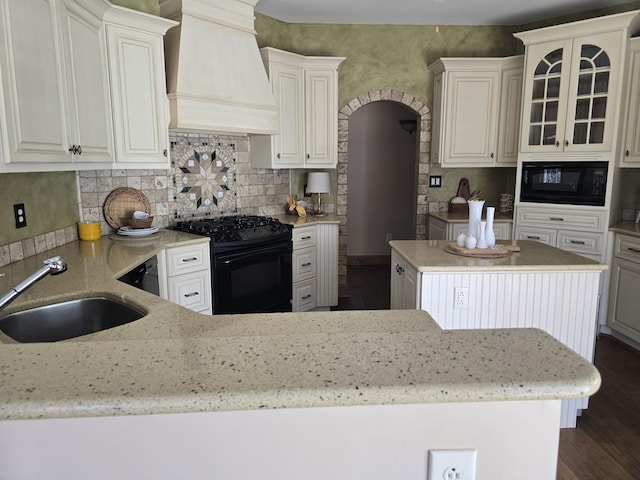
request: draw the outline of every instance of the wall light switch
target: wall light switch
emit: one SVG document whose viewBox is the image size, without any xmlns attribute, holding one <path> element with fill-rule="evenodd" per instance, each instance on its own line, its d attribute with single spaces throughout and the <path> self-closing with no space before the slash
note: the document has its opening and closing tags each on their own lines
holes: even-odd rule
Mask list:
<svg viewBox="0 0 640 480">
<path fill-rule="evenodd" d="M 442 177 L 439 175 L 430 175 L 429 178 L 429 187 L 432 188 L 438 188 L 442 187 Z"/>
</svg>

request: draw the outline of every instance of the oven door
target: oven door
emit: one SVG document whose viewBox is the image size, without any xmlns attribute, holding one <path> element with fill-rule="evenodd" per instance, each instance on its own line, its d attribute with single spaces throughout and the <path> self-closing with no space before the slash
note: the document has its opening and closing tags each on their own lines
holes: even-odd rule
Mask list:
<svg viewBox="0 0 640 480">
<path fill-rule="evenodd" d="M 213 288 L 214 314 L 235 313 L 283 312 L 292 310 L 291 300 L 292 292 L 292 246 L 291 241 L 258 247 L 235 252 L 214 254 Z"/>
</svg>

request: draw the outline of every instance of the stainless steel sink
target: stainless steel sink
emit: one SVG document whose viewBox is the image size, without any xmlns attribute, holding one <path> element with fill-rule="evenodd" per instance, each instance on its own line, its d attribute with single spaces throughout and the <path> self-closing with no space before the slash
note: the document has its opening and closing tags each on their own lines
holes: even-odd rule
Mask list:
<svg viewBox="0 0 640 480">
<path fill-rule="evenodd" d="M 147 313 L 120 301 L 105 297 L 88 297 L 79 299 L 47 305 L 13 313 L 0 317 L 0 330 L 15 340 L 22 343 L 43 342 L 53 342 L 72 338 L 104 330 L 125 324 L 142 318 Z"/>
</svg>

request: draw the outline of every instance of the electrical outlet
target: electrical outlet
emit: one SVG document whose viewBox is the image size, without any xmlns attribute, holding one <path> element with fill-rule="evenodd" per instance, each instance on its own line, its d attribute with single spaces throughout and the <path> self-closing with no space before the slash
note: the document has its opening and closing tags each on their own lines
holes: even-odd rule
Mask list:
<svg viewBox="0 0 640 480">
<path fill-rule="evenodd" d="M 13 207 L 14 209 L 15 227 L 18 228 L 26 227 L 27 223 L 26 222 L 26 218 L 25 207 L 23 203 L 19 204 L 14 204 Z"/>
<path fill-rule="evenodd" d="M 454 309 L 466 309 L 468 306 L 468 296 L 469 292 L 467 287 L 456 287 L 454 290 Z"/>
<path fill-rule="evenodd" d="M 428 461 L 428 473 L 427 480 L 475 480 L 476 460 L 477 451 L 474 449 L 461 449 L 459 450 L 429 450 Z"/>
<path fill-rule="evenodd" d="M 439 175 L 430 175 L 429 178 L 429 187 L 432 188 L 438 188 L 442 187 L 442 177 Z"/>
</svg>

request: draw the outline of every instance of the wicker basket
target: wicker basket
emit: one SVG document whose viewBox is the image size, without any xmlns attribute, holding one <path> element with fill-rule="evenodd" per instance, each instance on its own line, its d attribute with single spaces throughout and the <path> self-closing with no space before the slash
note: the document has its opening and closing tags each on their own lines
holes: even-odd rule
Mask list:
<svg viewBox="0 0 640 480">
<path fill-rule="evenodd" d="M 110 193 L 105 202 L 103 209 L 105 220 L 114 230 L 118 230 L 121 226 L 131 225 L 130 222 L 133 216 L 133 212 L 137 210 L 146 212 L 147 214 L 151 214 L 151 205 L 149 199 L 139 190 L 128 187 L 122 187 L 114 190 Z M 144 227 L 133 227 L 136 228 L 146 228 Z"/>
<path fill-rule="evenodd" d="M 137 218 L 133 218 L 129 219 L 129 224 L 128 222 L 129 227 L 136 229 L 144 228 L 148 228 L 151 227 L 153 220 L 154 216 L 151 216 L 143 219 Z"/>
</svg>

